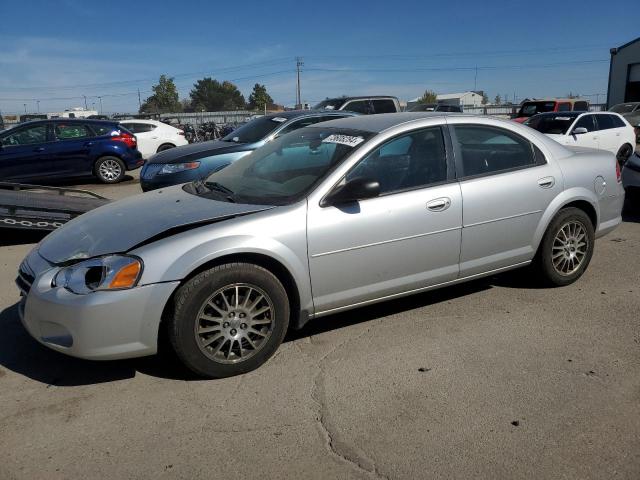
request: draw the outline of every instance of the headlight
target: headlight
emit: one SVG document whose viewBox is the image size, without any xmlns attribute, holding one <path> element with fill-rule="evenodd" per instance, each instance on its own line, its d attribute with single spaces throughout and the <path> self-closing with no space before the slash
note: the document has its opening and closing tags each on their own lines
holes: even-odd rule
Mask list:
<svg viewBox="0 0 640 480">
<path fill-rule="evenodd" d="M 76 294 L 86 294 L 101 290 L 116 290 L 133 288 L 137 283 L 142 272 L 142 261 L 136 257 L 121 255 L 110 255 L 89 259 L 61 269 L 53 278 L 53 287 L 63 287 Z"/>
<path fill-rule="evenodd" d="M 196 161 L 197 162 L 180 163 L 170 164 L 166 164 L 158 174 L 170 174 L 177 173 L 183 171 L 195 169 L 199 168 L 200 162 Z"/>
</svg>

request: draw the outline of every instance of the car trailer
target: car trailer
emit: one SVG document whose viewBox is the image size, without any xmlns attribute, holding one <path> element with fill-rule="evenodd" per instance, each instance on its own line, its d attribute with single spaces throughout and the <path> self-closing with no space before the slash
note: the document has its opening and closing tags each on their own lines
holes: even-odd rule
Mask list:
<svg viewBox="0 0 640 480">
<path fill-rule="evenodd" d="M 0 182 L 0 227 L 19 229 L 44 230 L 54 230 L 70 220 L 86 212 L 111 202 L 107 199 L 90 191 L 75 189 L 5 182 Z"/>
</svg>

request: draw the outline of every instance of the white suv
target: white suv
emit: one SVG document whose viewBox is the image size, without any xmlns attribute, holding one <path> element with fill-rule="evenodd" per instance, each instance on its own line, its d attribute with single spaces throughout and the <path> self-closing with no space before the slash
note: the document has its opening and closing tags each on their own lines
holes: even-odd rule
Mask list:
<svg viewBox="0 0 640 480">
<path fill-rule="evenodd" d="M 136 137 L 138 145 L 138 149 L 145 160 L 157 152 L 180 146 L 189 144 L 184 135 L 184 131 L 161 122 L 152 120 L 131 119 L 133 120 L 124 120 L 119 123 L 132 132 Z"/>
<path fill-rule="evenodd" d="M 610 151 L 616 155 L 621 165 L 633 154 L 636 144 L 636 136 L 633 128 L 620 114 L 609 112 L 549 112 L 536 115 L 527 120 L 525 124 L 547 135 L 563 145 L 591 148 Z"/>
</svg>

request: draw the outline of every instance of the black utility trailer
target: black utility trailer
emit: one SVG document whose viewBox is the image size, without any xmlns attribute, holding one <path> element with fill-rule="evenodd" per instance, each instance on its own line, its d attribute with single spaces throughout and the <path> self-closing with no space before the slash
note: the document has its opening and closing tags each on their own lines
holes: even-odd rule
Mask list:
<svg viewBox="0 0 640 480">
<path fill-rule="evenodd" d="M 76 189 L 3 182 L 0 182 L 0 227 L 9 228 L 44 230 L 54 230 L 75 217 L 95 208 L 109 203 L 108 199 L 89 191 Z"/>
</svg>

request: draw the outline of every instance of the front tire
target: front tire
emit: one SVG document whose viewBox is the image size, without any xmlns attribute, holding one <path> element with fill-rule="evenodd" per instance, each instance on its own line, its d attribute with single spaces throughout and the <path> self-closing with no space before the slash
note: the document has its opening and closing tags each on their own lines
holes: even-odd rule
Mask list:
<svg viewBox="0 0 640 480">
<path fill-rule="evenodd" d="M 560 211 L 552 221 L 544 235 L 537 254 L 533 262 L 545 284 L 552 286 L 561 286 L 568 285 L 576 281 L 585 271 L 593 255 L 595 238 L 593 226 L 589 217 L 584 211 L 577 208 L 570 207 Z"/>
<path fill-rule="evenodd" d="M 118 157 L 111 156 L 100 157 L 96 163 L 94 168 L 94 172 L 99 181 L 106 184 L 112 184 L 120 182 L 124 178 L 126 169 L 125 165 Z"/>
<path fill-rule="evenodd" d="M 198 375 L 209 378 L 220 378 L 245 373 L 255 369 L 267 361 L 275 352 L 284 338 L 289 323 L 289 302 L 285 289 L 275 275 L 263 268 L 250 263 L 228 263 L 202 272 L 185 283 L 176 293 L 174 312 L 168 323 L 168 334 L 171 345 L 182 362 Z"/>
</svg>

